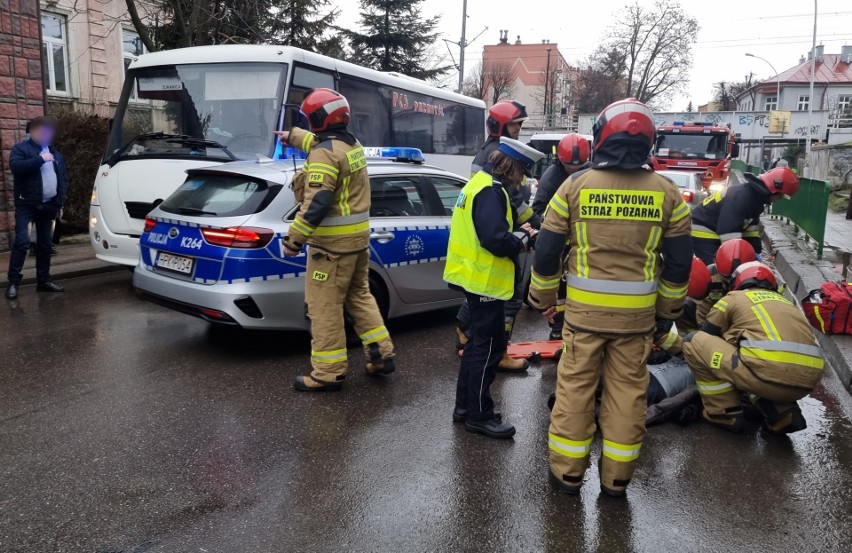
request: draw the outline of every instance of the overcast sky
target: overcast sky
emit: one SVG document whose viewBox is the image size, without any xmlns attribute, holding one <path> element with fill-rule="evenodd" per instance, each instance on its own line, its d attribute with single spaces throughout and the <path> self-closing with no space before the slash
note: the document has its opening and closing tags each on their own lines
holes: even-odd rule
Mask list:
<svg viewBox="0 0 852 553">
<path fill-rule="evenodd" d="M 713 83 L 722 80 L 741 80 L 750 70 L 763 79 L 774 75 L 765 62 L 745 56 L 746 51 L 765 58 L 781 72 L 797 64 L 800 56 L 810 49 L 813 26 L 813 4 L 805 1 L 783 0 L 681 0 L 685 9 L 697 18 L 700 26 L 687 90 L 675 98 L 669 107 L 673 110 L 684 110 L 690 100 L 697 106 L 711 100 Z M 559 49 L 570 64 L 580 61 L 595 49 L 609 23 L 627 0 L 591 0 L 583 3 L 561 0 L 468 0 L 467 36 L 470 41 L 486 27 L 486 31 L 469 46 L 465 57 L 468 67 L 481 59 L 483 45 L 497 43 L 500 29 L 508 29 L 511 42 L 520 34 L 522 42 L 540 42 L 543 38 L 558 43 Z M 824 43 L 826 53 L 839 53 L 842 44 L 852 44 L 852 3 L 848 0 L 819 0 L 817 44 Z M 462 0 L 427 0 L 422 4 L 427 15 L 441 14 L 440 30 L 445 38 L 457 42 L 461 36 Z M 347 26 L 358 21 L 358 0 L 332 0 L 343 10 L 337 24 Z M 456 86 L 457 76 L 446 79 L 451 88 Z M 458 58 L 458 46 L 451 45 L 454 57 Z M 640 4 L 652 5 L 654 0 L 640 0 Z M 442 46 L 441 54 L 446 54 L 446 48 Z"/>
</svg>

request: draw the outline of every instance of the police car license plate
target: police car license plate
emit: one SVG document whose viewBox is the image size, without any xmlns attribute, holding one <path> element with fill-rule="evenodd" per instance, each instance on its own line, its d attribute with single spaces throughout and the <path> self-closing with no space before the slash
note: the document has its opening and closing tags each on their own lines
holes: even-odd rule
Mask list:
<svg viewBox="0 0 852 553">
<path fill-rule="evenodd" d="M 191 258 L 160 252 L 157 258 L 156 267 L 185 274 L 191 274 L 194 260 Z"/>
</svg>

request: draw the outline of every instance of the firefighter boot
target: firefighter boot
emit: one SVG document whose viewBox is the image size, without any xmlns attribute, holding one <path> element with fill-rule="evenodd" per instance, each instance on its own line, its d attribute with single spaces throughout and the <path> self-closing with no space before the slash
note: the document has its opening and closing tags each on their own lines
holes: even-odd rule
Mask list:
<svg viewBox="0 0 852 553">
<path fill-rule="evenodd" d="M 378 344 L 374 343 L 368 346 L 367 348 L 369 356 L 369 360 L 366 365 L 367 373 L 372 376 L 389 375 L 395 371 L 395 361 L 393 356 L 385 358 L 382 358 Z"/>
<path fill-rule="evenodd" d="M 317 380 L 310 376 L 297 376 L 294 381 L 294 389 L 298 391 L 311 392 L 315 392 L 338 391 L 342 389 L 342 383 L 330 383 Z"/>
<path fill-rule="evenodd" d="M 742 433 L 744 426 L 744 420 L 743 411 L 738 408 L 732 408 L 724 415 L 710 415 L 705 408 L 702 412 L 702 418 L 709 423 L 716 427 L 731 433 L 738 434 Z"/>
<path fill-rule="evenodd" d="M 754 403 L 766 417 L 762 427 L 765 432 L 771 435 L 780 436 L 803 430 L 807 428 L 807 424 L 798 405 L 794 403 L 792 407 L 781 412 L 777 409 L 776 405 L 766 399 L 760 398 Z"/>
<path fill-rule="evenodd" d="M 508 353 L 504 351 L 503 356 L 497 368 L 497 372 L 505 372 L 514 373 L 526 371 L 530 366 L 528 360 L 524 359 L 514 359 L 509 357 Z"/>
</svg>

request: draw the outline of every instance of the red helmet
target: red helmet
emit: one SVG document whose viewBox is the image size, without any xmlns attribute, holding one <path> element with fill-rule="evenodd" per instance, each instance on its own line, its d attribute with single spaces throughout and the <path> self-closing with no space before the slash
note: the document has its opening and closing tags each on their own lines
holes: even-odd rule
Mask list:
<svg viewBox="0 0 852 553">
<path fill-rule="evenodd" d="M 734 290 L 739 290 L 756 287 L 777 290 L 778 286 L 777 280 L 773 271 L 766 265 L 756 261 L 740 265 L 733 273 L 732 276 L 733 284 L 731 288 Z"/>
<path fill-rule="evenodd" d="M 609 141 L 616 139 L 627 147 L 632 143 L 650 153 L 657 132 L 654 126 L 654 112 L 647 106 L 635 98 L 628 98 L 605 107 L 599 116 L 592 131 L 595 139 L 595 153 L 606 148 Z"/>
<path fill-rule="evenodd" d="M 751 262 L 756 260 L 756 254 L 754 249 L 750 243 L 742 239 L 734 239 L 724 242 L 718 250 L 715 257 L 715 264 L 717 272 L 723 277 L 728 278 L 741 264 Z"/>
<path fill-rule="evenodd" d="M 782 194 L 788 197 L 795 195 L 799 188 L 799 180 L 795 173 L 787 167 L 778 167 L 762 174 L 758 177 L 768 189 L 771 194 Z"/>
<path fill-rule="evenodd" d="M 560 162 L 573 165 L 584 165 L 589 161 L 590 153 L 590 145 L 588 140 L 582 135 L 575 133 L 571 133 L 562 138 L 559 143 L 557 149 L 557 155 Z"/>
<path fill-rule="evenodd" d="M 508 123 L 517 122 L 522 122 L 528 118 L 525 105 L 517 101 L 509 100 L 504 100 L 496 103 L 489 109 L 486 124 L 486 128 L 489 135 L 493 137 L 499 137 L 504 136 L 505 128 Z"/>
<path fill-rule="evenodd" d="M 709 292 L 711 280 L 711 276 L 710 271 L 706 264 L 697 257 L 693 257 L 689 280 L 687 295 L 696 300 L 701 300 L 705 298 Z"/>
<path fill-rule="evenodd" d="M 339 92 L 326 88 L 317 88 L 310 91 L 305 97 L 301 105 L 301 110 L 308 122 L 312 132 L 321 132 L 336 126 L 348 126 L 351 114 L 348 102 Z"/>
</svg>

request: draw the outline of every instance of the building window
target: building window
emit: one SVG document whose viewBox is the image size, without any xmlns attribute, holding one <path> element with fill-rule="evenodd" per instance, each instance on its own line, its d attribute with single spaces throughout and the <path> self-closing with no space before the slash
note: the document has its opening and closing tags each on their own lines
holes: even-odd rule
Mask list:
<svg viewBox="0 0 852 553">
<path fill-rule="evenodd" d="M 145 53 L 144 46 L 139 35 L 132 31 L 126 29 L 122 29 L 122 51 L 124 71 L 125 75 L 131 63 L 139 56 Z M 130 100 L 138 100 L 136 89 L 131 91 Z"/>
<path fill-rule="evenodd" d="M 778 99 L 777 95 L 773 96 L 767 96 L 765 100 L 765 110 L 769 111 L 778 110 Z"/>
<path fill-rule="evenodd" d="M 837 102 L 837 110 L 838 114 L 844 114 L 852 111 L 852 95 L 838 95 Z"/>
<path fill-rule="evenodd" d="M 810 99 L 809 95 L 800 95 L 798 98 L 797 111 L 805 111 L 809 110 L 809 105 Z"/>
<path fill-rule="evenodd" d="M 45 87 L 49 93 L 58 94 L 66 94 L 70 92 L 68 82 L 68 52 L 66 18 L 64 16 L 44 12 L 41 18 L 42 34 L 43 38 L 42 51 L 43 66 Z"/>
</svg>

